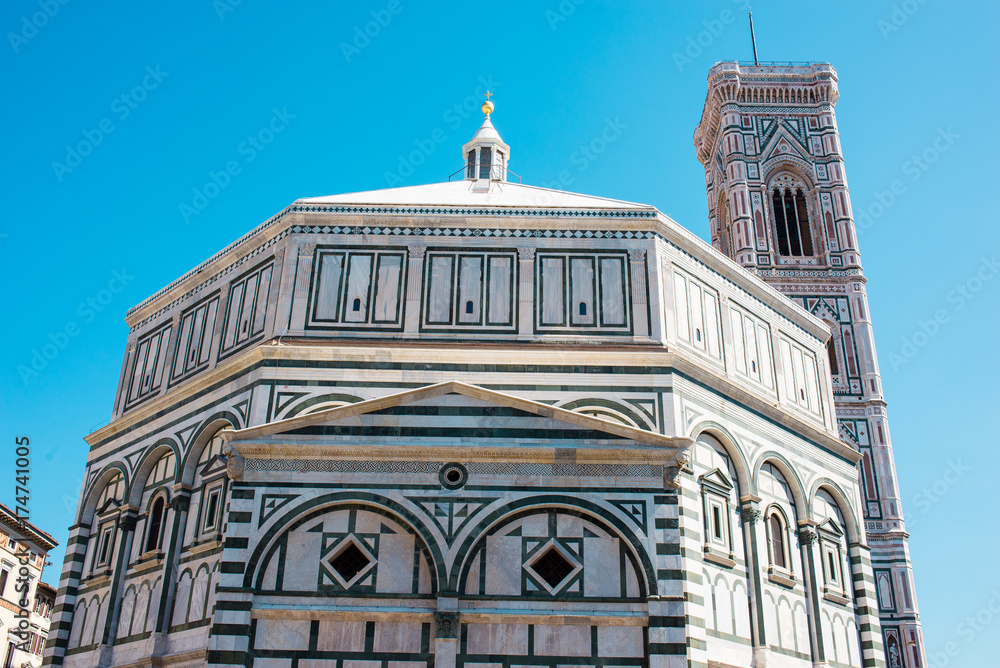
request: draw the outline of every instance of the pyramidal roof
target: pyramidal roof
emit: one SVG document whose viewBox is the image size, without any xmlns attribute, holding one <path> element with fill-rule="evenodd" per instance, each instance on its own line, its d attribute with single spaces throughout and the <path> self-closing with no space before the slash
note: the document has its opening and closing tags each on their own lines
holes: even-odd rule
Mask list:
<svg viewBox="0 0 1000 668">
<path fill-rule="evenodd" d="M 474 181 L 460 180 L 456 181 L 300 199 L 295 204 L 306 205 L 459 206 L 531 208 L 616 209 L 640 209 L 654 211 L 654 206 L 509 182 L 493 182 L 488 189 L 478 189 Z"/>
</svg>

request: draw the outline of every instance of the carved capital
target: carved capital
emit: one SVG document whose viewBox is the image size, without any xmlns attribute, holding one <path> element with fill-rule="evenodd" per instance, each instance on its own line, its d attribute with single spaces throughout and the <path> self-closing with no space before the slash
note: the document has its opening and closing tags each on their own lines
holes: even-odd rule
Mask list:
<svg viewBox="0 0 1000 668">
<path fill-rule="evenodd" d="M 136 516 L 130 514 L 128 515 L 124 515 L 120 518 L 119 523 L 120 528 L 125 532 L 129 532 L 134 531 L 137 523 L 137 519 Z"/>
<path fill-rule="evenodd" d="M 804 527 L 798 530 L 798 537 L 800 544 L 807 547 L 813 545 L 817 539 L 817 533 L 808 527 Z"/>
<path fill-rule="evenodd" d="M 436 638 L 441 639 L 457 639 L 459 627 L 459 612 L 435 612 L 434 617 L 436 628 Z"/>
<path fill-rule="evenodd" d="M 645 260 L 646 256 L 646 249 L 640 248 L 633 248 L 628 250 L 629 258 L 631 262 L 641 262 Z"/>
<path fill-rule="evenodd" d="M 189 495 L 178 494 L 173 497 L 169 503 L 169 507 L 176 512 L 186 511 L 189 509 L 190 501 Z"/>
<path fill-rule="evenodd" d="M 298 254 L 300 257 L 311 256 L 315 249 L 315 244 L 308 243 L 300 246 L 298 250 Z"/>
<path fill-rule="evenodd" d="M 746 504 L 740 507 L 740 516 L 742 521 L 747 524 L 753 525 L 761 518 L 761 511 L 754 505 L 750 504 Z"/>
<path fill-rule="evenodd" d="M 427 248 L 423 246 L 412 246 L 408 248 L 409 260 L 423 260 L 425 256 Z"/>
<path fill-rule="evenodd" d="M 528 247 L 526 248 L 518 248 L 519 261 L 534 261 L 536 249 L 533 247 Z"/>
</svg>

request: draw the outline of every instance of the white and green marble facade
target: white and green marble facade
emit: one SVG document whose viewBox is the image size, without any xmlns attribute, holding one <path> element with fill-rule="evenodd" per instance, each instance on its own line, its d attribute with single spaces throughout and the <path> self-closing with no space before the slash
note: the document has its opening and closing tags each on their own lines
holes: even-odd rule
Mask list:
<svg viewBox="0 0 1000 668">
<path fill-rule="evenodd" d="M 469 181 L 299 201 L 129 313 L 131 330 L 112 422 L 88 437 L 91 448 L 77 522 L 72 528 L 45 662 L 65 666 L 253 666 L 257 668 L 361 668 L 559 666 L 885 666 L 856 469 L 860 454 L 838 437 L 825 347 L 827 326 L 651 207 L 498 182 Z M 559 561 L 564 576 L 552 583 L 541 574 L 543 558 Z M 335 563 L 350 550 L 358 570 L 342 571 Z M 781 540 L 767 528 L 774 512 L 784 520 Z M 783 541 L 782 567 L 775 566 L 775 541 Z"/>
</svg>

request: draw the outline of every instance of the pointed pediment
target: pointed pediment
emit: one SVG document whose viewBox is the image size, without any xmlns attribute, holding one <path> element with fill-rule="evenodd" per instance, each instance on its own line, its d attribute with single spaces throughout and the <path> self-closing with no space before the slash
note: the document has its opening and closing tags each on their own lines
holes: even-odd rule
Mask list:
<svg viewBox="0 0 1000 668">
<path fill-rule="evenodd" d="M 223 432 L 223 436 L 233 445 L 287 441 L 304 442 L 315 440 L 329 444 L 337 439 L 376 439 L 425 438 L 434 440 L 469 443 L 493 440 L 508 443 L 560 443 L 599 442 L 623 447 L 650 446 L 667 449 L 668 456 L 678 454 L 692 442 L 687 437 L 672 437 L 628 426 L 618 422 L 579 413 L 477 386 L 451 381 L 295 417 L 241 430 Z"/>
<path fill-rule="evenodd" d="M 708 485 L 719 489 L 725 492 L 732 490 L 734 486 L 728 475 L 719 469 L 714 469 L 699 477 L 699 482 L 704 485 Z"/>
<path fill-rule="evenodd" d="M 841 538 L 844 534 L 839 526 L 832 518 L 828 518 L 816 527 L 819 531 L 829 535 L 837 539 Z"/>
<path fill-rule="evenodd" d="M 112 511 L 117 511 L 122 505 L 122 503 L 116 499 L 110 497 L 101 507 L 97 509 L 96 514 L 100 516 L 104 515 Z"/>
<path fill-rule="evenodd" d="M 782 127 L 770 139 L 767 146 L 762 151 L 762 163 L 776 157 L 793 156 L 808 161 L 812 159 L 805 146 L 801 143 L 799 139 Z"/>
<path fill-rule="evenodd" d="M 200 474 L 204 480 L 205 479 L 226 471 L 228 459 L 220 455 L 213 455 L 200 470 Z"/>
</svg>

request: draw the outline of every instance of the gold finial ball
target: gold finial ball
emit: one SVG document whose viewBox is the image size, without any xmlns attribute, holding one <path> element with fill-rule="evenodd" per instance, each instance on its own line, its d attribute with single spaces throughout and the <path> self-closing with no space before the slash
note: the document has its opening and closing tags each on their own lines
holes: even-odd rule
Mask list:
<svg viewBox="0 0 1000 668">
<path fill-rule="evenodd" d="M 488 116 L 494 111 L 495 104 L 488 100 L 483 103 L 482 108 L 483 113 Z"/>
</svg>

